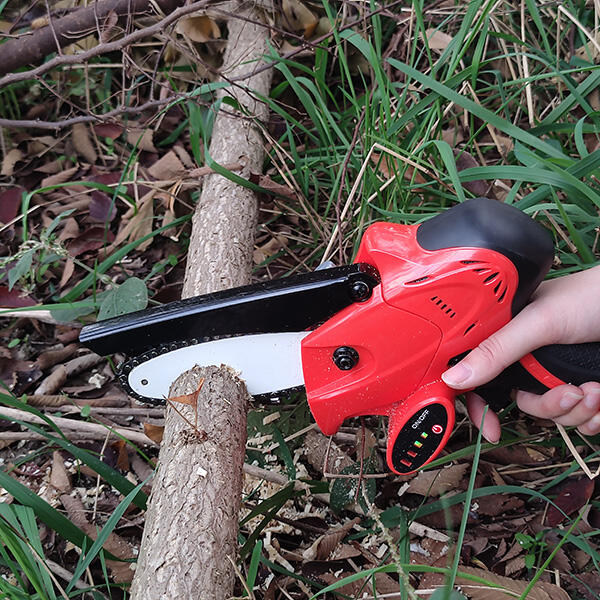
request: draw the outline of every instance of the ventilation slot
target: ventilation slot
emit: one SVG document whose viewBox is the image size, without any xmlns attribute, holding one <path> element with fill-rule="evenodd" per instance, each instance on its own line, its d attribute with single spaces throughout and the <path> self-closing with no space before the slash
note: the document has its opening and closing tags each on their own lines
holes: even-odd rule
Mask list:
<svg viewBox="0 0 600 600">
<path fill-rule="evenodd" d="M 430 297 L 430 301 L 434 302 L 436 306 L 438 306 L 444 313 L 450 317 L 448 318 L 453 318 L 456 314 L 451 307 L 444 303 L 442 299 L 437 296 Z"/>
<path fill-rule="evenodd" d="M 496 272 L 488 276 L 484 281 L 484 283 L 487 283 L 493 281 L 499 274 L 500 273 Z"/>
<path fill-rule="evenodd" d="M 474 264 L 478 264 L 482 262 L 483 261 L 475 260 L 461 260 L 460 263 L 466 265 Z"/>
<path fill-rule="evenodd" d="M 501 303 L 504 299 L 507 291 L 507 287 L 505 287 L 501 294 L 498 298 L 498 303 Z"/>
<path fill-rule="evenodd" d="M 405 283 L 405 285 L 413 285 L 421 283 L 429 279 L 429 276 L 424 276 L 416 279 Z"/>
<path fill-rule="evenodd" d="M 469 332 L 470 331 L 475 327 L 476 323 L 477 322 L 475 322 L 468 326 L 463 335 L 466 336 Z"/>
</svg>

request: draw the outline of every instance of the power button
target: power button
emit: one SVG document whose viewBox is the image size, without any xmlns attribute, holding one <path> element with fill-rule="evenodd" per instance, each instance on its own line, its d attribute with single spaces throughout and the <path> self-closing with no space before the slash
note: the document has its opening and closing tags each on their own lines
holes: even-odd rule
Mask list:
<svg viewBox="0 0 600 600">
<path fill-rule="evenodd" d="M 443 433 L 444 430 L 442 426 L 438 424 L 434 424 L 432 427 L 432 433 L 436 434 L 440 435 L 439 434 Z"/>
</svg>

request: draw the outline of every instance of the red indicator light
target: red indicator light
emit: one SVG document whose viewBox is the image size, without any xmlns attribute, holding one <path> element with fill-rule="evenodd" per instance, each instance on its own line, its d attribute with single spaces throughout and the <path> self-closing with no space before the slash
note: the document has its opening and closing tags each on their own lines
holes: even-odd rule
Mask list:
<svg viewBox="0 0 600 600">
<path fill-rule="evenodd" d="M 441 425 L 437 424 L 436 424 L 432 426 L 432 432 L 435 434 L 440 434 L 443 432 L 443 428 Z"/>
<path fill-rule="evenodd" d="M 406 466 L 409 467 L 411 467 L 412 464 L 413 463 L 405 459 L 402 459 L 400 462 Z"/>
<path fill-rule="evenodd" d="M 408 456 L 413 457 L 413 458 L 417 456 L 417 453 L 413 451 L 407 451 Z"/>
</svg>

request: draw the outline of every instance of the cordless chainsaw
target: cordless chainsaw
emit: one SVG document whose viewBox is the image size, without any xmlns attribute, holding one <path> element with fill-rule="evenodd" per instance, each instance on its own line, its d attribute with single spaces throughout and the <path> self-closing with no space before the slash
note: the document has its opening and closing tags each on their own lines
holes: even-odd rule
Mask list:
<svg viewBox="0 0 600 600">
<path fill-rule="evenodd" d="M 553 263 L 553 242 L 545 229 L 514 207 L 480 197 L 458 205 L 416 226 L 377 222 L 366 229 L 354 263 L 196 297 L 91 324 L 81 329 L 81 342 L 101 355 L 120 353 L 133 357 L 120 366 L 120 381 L 131 396 L 148 403 L 164 403 L 177 376 L 196 365 L 228 365 L 238 372 L 253 396 L 281 396 L 304 386 L 312 413 L 323 434 L 334 435 L 345 419 L 366 415 L 389 416 L 387 463 L 396 474 L 410 474 L 435 458 L 444 447 L 453 429 L 455 392 L 441 381 L 441 373 L 521 311 Z M 600 344 L 542 347 L 508 369 L 487 387 L 487 392 L 506 395 L 514 387 L 539 393 L 566 382 L 600 381 Z"/>
</svg>

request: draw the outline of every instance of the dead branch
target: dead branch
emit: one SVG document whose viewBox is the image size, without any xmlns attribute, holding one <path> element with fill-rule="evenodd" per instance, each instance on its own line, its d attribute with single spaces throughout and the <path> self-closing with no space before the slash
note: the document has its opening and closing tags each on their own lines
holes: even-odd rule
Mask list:
<svg viewBox="0 0 600 600">
<path fill-rule="evenodd" d="M 152 25 L 132 32 L 113 42 L 100 43 L 89 50 L 70 55 L 61 54 L 34 69 L 17 73 L 11 73 L 0 78 L 0 88 L 13 83 L 37 78 L 51 70 L 61 66 L 77 64 L 103 54 L 120 50 L 133 43 L 143 38 L 163 32 L 165 28 L 182 17 L 206 7 L 213 0 L 200 0 L 191 4 L 173 10 L 163 18 Z M 17 50 L 10 50 L 10 45 L 14 42 L 9 42 L 0 46 L 0 73 L 8 73 L 20 65 L 18 64 L 8 70 L 5 65 L 10 63 L 9 57 Z M 153 3 L 146 0 L 105 0 L 105 2 L 113 4 L 119 2 L 125 5 L 145 5 L 146 9 Z M 95 26 L 96 18 L 95 7 L 101 3 L 96 3 L 87 9 L 80 9 L 65 19 L 77 14 L 82 10 L 91 11 L 91 25 Z M 71 29 L 65 28 L 64 34 L 69 36 L 67 43 L 71 43 L 79 37 L 76 28 Z M 157 4 L 174 7 L 180 5 L 183 0 L 156 0 Z M 43 31 L 47 30 L 50 38 L 49 47 L 49 52 L 56 50 L 54 38 L 49 27 L 38 30 Z M 14 43 L 20 40 L 26 44 L 28 39 L 17 38 Z M 55 20 L 53 23 L 55 30 L 60 20 Z M 21 65 L 34 61 L 19 61 Z M 89 34 L 89 25 L 84 34 Z M 75 31 L 75 38 L 71 35 Z"/>
<path fill-rule="evenodd" d="M 235 578 L 235 561 L 246 430 L 245 388 L 224 368 L 211 368 L 186 372 L 171 389 L 171 395 L 180 396 L 193 391 L 201 376 L 207 378 L 198 398 L 197 416 L 189 405 L 181 408 L 190 423 L 198 419 L 201 441 L 194 439 L 194 430 L 168 406 L 158 469 L 151 496 L 138 565 L 130 594 L 133 600 L 175 597 L 219 600 L 231 597 Z M 183 294 L 187 297 L 249 283 L 258 202 L 252 192 L 212 172 L 204 177 L 202 193 L 195 212 Z M 209 152 L 218 164 L 239 163 L 241 177 L 261 172 L 265 149 L 255 120 L 220 111 L 216 117 Z M 267 28 L 260 24 L 261 14 L 254 6 L 232 1 L 231 12 L 243 18 L 231 18 L 228 23 L 228 42 L 222 70 L 224 79 L 254 70 L 267 50 Z M 250 91 L 266 97 L 270 90 L 271 69 L 258 76 L 247 77 L 242 86 L 220 91 L 221 95 L 235 95 L 237 102 L 259 121 L 266 122 L 269 111 L 253 97 Z"/>
<path fill-rule="evenodd" d="M 99 434 L 104 438 L 108 435 L 119 438 L 122 437 L 134 443 L 145 445 L 155 446 L 156 444 L 142 432 L 122 427 L 108 427 L 104 425 L 60 417 L 48 417 L 52 422 L 62 430 L 66 430 L 78 433 Z M 46 421 L 39 417 L 26 411 L 2 406 L 0 409 L 0 415 L 7 417 L 11 420 L 16 420 L 41 425 L 47 425 Z"/>
</svg>

